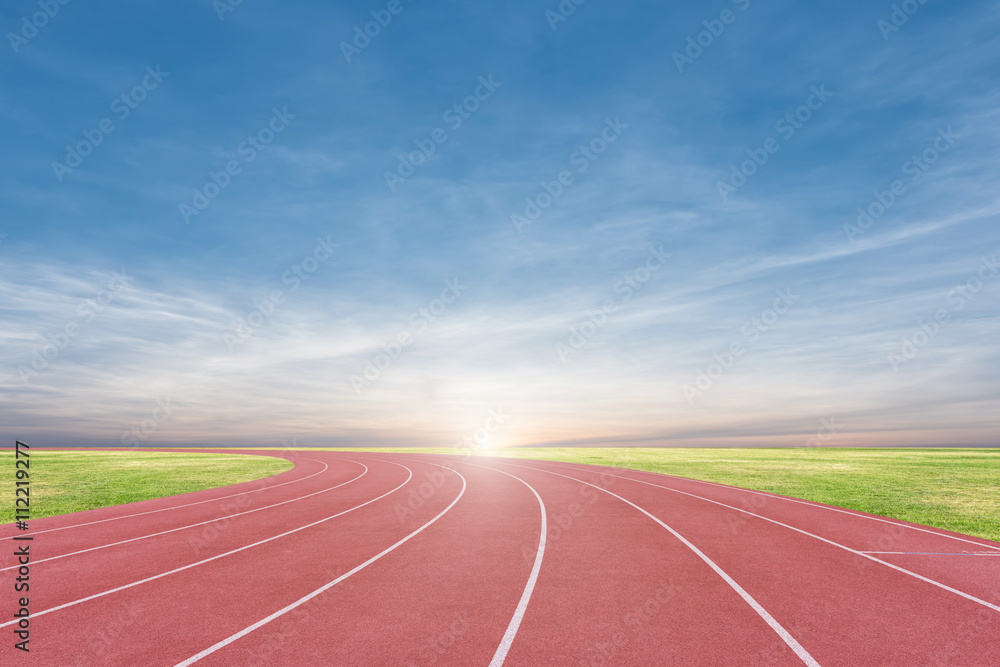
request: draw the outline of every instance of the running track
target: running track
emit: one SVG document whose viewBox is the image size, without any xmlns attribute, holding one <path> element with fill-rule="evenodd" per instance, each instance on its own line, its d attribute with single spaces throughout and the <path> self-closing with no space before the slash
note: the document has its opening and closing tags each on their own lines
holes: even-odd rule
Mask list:
<svg viewBox="0 0 1000 667">
<path fill-rule="evenodd" d="M 255 452 L 292 459 L 296 467 L 264 481 L 31 521 L 31 655 L 14 650 L 14 526 L 0 526 L 4 643 L 0 648 L 0 664 L 75 665 L 400 665 L 527 666 L 670 665 L 1000 665 L 1000 543 L 807 502 L 675 477 L 600 467 L 521 460 L 338 452 Z"/>
</svg>

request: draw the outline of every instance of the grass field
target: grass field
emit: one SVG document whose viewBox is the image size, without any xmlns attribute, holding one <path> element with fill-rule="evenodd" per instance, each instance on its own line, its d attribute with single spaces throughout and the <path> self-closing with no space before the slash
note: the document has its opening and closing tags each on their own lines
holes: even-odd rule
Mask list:
<svg viewBox="0 0 1000 667">
<path fill-rule="evenodd" d="M 493 452 L 499 456 L 603 465 L 664 473 L 800 498 L 956 531 L 1000 542 L 1000 449 L 732 449 L 698 448 L 659 449 L 641 448 L 522 448 Z M 387 451 L 455 454 L 454 449 L 383 449 Z"/>
<path fill-rule="evenodd" d="M 194 491 L 258 479 L 285 471 L 292 467 L 291 462 L 271 457 L 246 455 L 173 453 L 132 451 L 94 452 L 48 451 L 32 448 L 30 455 L 31 518 L 38 518 Z M 14 521 L 14 454 L 9 448 L 0 454 L 0 469 L 8 472 L 2 495 L 5 501 L 0 506 L 0 524 Z"/>
<path fill-rule="evenodd" d="M 801 498 L 970 534 L 1000 542 L 1000 449 L 658 449 L 636 448 L 521 448 L 492 452 L 496 456 L 595 464 L 665 473 Z M 256 479 L 288 469 L 290 464 L 282 460 L 251 456 L 148 452 L 37 452 L 32 457 L 32 517 L 40 517 L 180 493 Z M 0 507 L 0 522 L 13 521 L 13 473 L 6 494 L 11 500 Z M 373 449 L 365 451 L 454 454 L 451 448 L 426 449 Z M 12 453 L 6 450 L 0 460 L 13 472 Z"/>
</svg>

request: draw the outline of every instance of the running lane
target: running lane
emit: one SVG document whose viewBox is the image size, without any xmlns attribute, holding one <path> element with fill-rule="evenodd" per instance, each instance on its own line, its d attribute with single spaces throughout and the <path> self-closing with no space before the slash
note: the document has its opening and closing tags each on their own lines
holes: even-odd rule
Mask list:
<svg viewBox="0 0 1000 667">
<path fill-rule="evenodd" d="M 14 595 L 0 597 L 0 627 L 10 640 L 0 648 L 0 664 L 77 665 L 457 665 L 510 666 L 671 665 L 1000 665 L 1000 543 L 812 503 L 687 479 L 610 468 L 498 458 L 302 451 L 265 453 L 293 458 L 297 467 L 267 480 L 31 522 L 31 655 L 13 649 Z M 0 527 L 0 580 L 9 591 L 17 574 L 12 525 Z"/>
<path fill-rule="evenodd" d="M 541 469 L 554 477 L 584 479 L 598 471 L 615 484 L 614 492 L 675 528 L 714 561 L 775 617 L 820 665 L 998 665 L 1000 659 L 1000 545 L 985 540 L 817 504 L 733 488 L 653 474 L 588 466 L 520 461 L 510 466 L 515 470 Z M 753 663 L 784 662 L 777 654 L 760 654 Z"/>
</svg>

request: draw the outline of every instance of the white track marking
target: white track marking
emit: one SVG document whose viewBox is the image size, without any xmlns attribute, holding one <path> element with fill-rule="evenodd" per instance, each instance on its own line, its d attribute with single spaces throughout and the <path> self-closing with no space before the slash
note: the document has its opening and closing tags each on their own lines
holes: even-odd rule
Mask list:
<svg viewBox="0 0 1000 667">
<path fill-rule="evenodd" d="M 661 485 L 632 478 L 606 473 L 613 477 L 648 485 L 695 498 L 740 512 L 781 526 L 831 545 L 893 569 L 987 607 L 996 611 L 1000 611 L 1000 606 L 991 603 L 916 573 L 883 560 L 874 557 L 865 552 L 859 551 L 801 529 L 753 512 L 707 498 Z"/>
<path fill-rule="evenodd" d="M 360 475 L 347 481 L 328 488 L 299 497 L 239 513 L 219 517 L 196 523 L 112 543 L 106 544 L 47 558 L 32 561 L 32 564 L 36 564 L 60 559 L 89 552 L 139 541 L 145 539 L 216 522 L 221 520 L 225 520 L 268 509 L 314 496 L 339 488 L 355 481 L 367 474 L 369 468 L 361 463 L 347 460 L 348 462 L 363 466 L 364 470 Z M 8 567 L 0 568 L 0 572 L 8 570 L 18 569 L 18 564 Z"/>
<path fill-rule="evenodd" d="M 452 508 L 464 494 L 467 485 L 464 477 L 454 469 L 446 468 L 457 474 L 462 481 L 462 489 L 456 498 L 441 512 L 428 522 L 396 543 L 339 577 L 259 621 L 215 644 L 195 655 L 179 663 L 174 667 L 186 667 L 230 644 L 312 599 L 391 552 L 433 524 Z M 447 466 L 437 466 L 443 468 Z"/>
<path fill-rule="evenodd" d="M 329 467 L 326 463 L 312 459 L 300 459 L 300 460 L 316 462 L 324 466 L 322 470 L 302 478 L 258 489 L 251 490 L 207 500 L 200 501 L 144 512 L 77 524 L 44 530 L 32 530 L 30 534 L 35 535 L 85 526 L 155 513 L 174 510 L 195 505 L 207 503 L 252 493 L 255 493 L 272 489 L 289 484 L 298 483 L 325 472 Z M 0 538 L 0 540 L 12 539 L 16 536 L 13 535 Z"/>
<path fill-rule="evenodd" d="M 535 489 L 522 479 L 504 471 L 494 468 L 466 462 L 466 464 L 504 474 L 524 484 L 535 496 L 541 510 L 541 532 L 534 562 L 527 582 L 514 614 L 502 639 L 488 667 L 502 667 L 521 623 L 537 580 L 544 555 L 546 541 L 547 525 L 546 508 L 541 498 Z"/>
<path fill-rule="evenodd" d="M 592 487 L 617 498 L 643 513 L 664 528 L 693 552 L 714 571 L 767 623 L 795 654 L 801 659 L 803 663 L 812 667 L 819 667 L 819 663 L 813 658 L 783 626 L 779 623 L 744 589 L 713 561 L 693 544 L 668 525 L 644 509 L 622 497 L 599 486 L 565 475 L 548 470 L 510 464 L 518 467 L 563 477 Z"/>
<path fill-rule="evenodd" d="M 900 522 L 892 519 L 865 514 L 857 511 L 825 505 L 812 501 L 792 498 L 771 493 L 763 492 L 707 481 L 648 471 L 618 468 L 611 466 L 594 466 L 625 472 L 634 472 L 651 475 L 662 478 L 668 478 L 714 486 L 730 490 L 753 494 L 793 503 L 802 504 L 869 520 L 888 524 L 945 538 L 964 542 L 985 548 L 993 549 L 1000 552 L 1000 547 L 957 536 L 944 533 L 928 528 Z M 580 469 L 570 466 L 562 466 L 576 470 Z M 640 481 L 633 478 L 622 477 L 636 481 Z"/>
<path fill-rule="evenodd" d="M 54 607 L 33 613 L 31 617 L 37 617 L 137 586 L 234 554 L 298 532 L 325 522 L 365 506 L 383 498 L 403 487 L 409 482 L 413 475 L 411 470 L 405 466 L 399 465 L 408 471 L 408 477 L 404 482 L 391 490 L 377 497 L 351 508 L 320 520 L 280 534 L 209 558 L 131 583 Z M 0 624 L 0 628 L 16 623 L 17 619 Z"/>
<path fill-rule="evenodd" d="M 863 551 L 862 554 L 877 554 L 900 555 L 923 555 L 946 556 L 973 556 L 1000 557 L 1000 553 L 992 552 L 919 552 L 902 552 L 880 551 Z"/>
</svg>

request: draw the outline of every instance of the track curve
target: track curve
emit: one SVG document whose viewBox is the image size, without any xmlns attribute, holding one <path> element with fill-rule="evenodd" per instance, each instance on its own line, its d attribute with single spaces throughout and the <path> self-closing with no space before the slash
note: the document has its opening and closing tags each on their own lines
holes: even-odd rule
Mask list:
<svg viewBox="0 0 1000 667">
<path fill-rule="evenodd" d="M 295 461 L 295 468 L 265 480 L 31 522 L 31 652 L 25 664 L 50 665 L 525 665 L 993 665 L 1000 662 L 1000 543 L 766 493 L 638 471 L 526 460 L 344 452 L 246 451 Z M 17 572 L 13 525 L 0 526 L 0 540 L 7 544 L 0 567 L 8 591 Z M 14 593 L 0 599 L 5 634 L 14 630 Z M 10 642 L 0 649 L 0 664 L 25 658 Z"/>
</svg>

